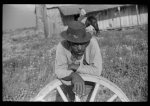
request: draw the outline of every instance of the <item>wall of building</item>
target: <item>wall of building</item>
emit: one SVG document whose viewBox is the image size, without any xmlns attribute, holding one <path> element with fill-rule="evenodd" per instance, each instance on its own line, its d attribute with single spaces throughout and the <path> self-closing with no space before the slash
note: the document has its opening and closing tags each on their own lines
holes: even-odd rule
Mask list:
<svg viewBox="0 0 150 106">
<path fill-rule="evenodd" d="M 148 7 L 146 6 L 140 5 L 138 6 L 139 10 L 139 14 L 138 16 L 139 22 L 139 24 L 148 24 Z"/>
<path fill-rule="evenodd" d="M 139 25 L 148 24 L 148 14 L 147 7 L 145 6 L 138 6 L 138 7 L 139 12 L 137 16 L 136 6 L 134 5 L 132 6 L 125 6 L 120 8 L 120 15 L 118 9 L 116 8 L 106 10 L 102 11 L 98 12 L 100 13 L 95 13 L 96 18 L 97 16 L 98 21 L 98 25 L 101 30 L 110 29 L 112 29 L 124 27 L 129 27 Z"/>
<path fill-rule="evenodd" d="M 119 12 L 118 8 L 113 8 L 101 11 L 93 12 L 87 14 L 90 15 L 94 15 L 98 20 L 98 25 L 100 30 L 114 29 L 119 28 L 126 27 L 130 27 L 138 25 L 148 24 L 148 11 L 146 6 L 142 5 L 138 5 L 138 13 L 137 15 L 136 5 L 133 5 L 129 6 L 124 6 L 120 7 L 120 11 Z M 65 24 L 74 19 L 74 15 L 70 16 L 65 16 L 63 17 L 63 21 Z"/>
<path fill-rule="evenodd" d="M 67 16 L 63 16 L 62 14 L 63 19 L 63 23 L 65 27 L 68 23 L 69 22 L 75 20 L 75 19 L 74 15 Z"/>
<path fill-rule="evenodd" d="M 53 8 L 51 9 L 47 9 L 47 15 L 49 26 L 49 30 L 51 35 L 55 34 L 59 34 L 62 30 L 64 25 L 63 23 L 63 19 L 58 8 Z"/>
<path fill-rule="evenodd" d="M 114 8 L 100 11 L 88 13 L 88 15 L 94 15 L 98 20 L 98 25 L 100 30 L 114 29 L 118 28 L 134 26 L 139 25 L 148 24 L 148 8 L 144 5 L 138 5 L 138 12 L 136 9 L 136 5 L 132 5 L 130 6 L 124 6 L 120 7 L 120 11 L 119 12 L 118 8 Z M 61 32 L 65 29 L 66 29 L 66 26 L 69 21 L 74 20 L 74 15 L 66 16 L 62 15 L 58 8 L 54 7 L 56 8 L 47 9 L 47 13 L 48 25 L 50 36 L 53 36 L 53 34 L 59 34 Z M 43 21 L 38 21 L 41 22 Z"/>
</svg>

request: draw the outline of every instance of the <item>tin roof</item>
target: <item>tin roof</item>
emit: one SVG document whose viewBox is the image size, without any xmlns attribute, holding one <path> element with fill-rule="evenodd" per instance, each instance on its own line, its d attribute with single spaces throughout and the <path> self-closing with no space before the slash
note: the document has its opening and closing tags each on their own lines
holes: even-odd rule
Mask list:
<svg viewBox="0 0 150 106">
<path fill-rule="evenodd" d="M 88 4 L 90 5 L 69 5 L 71 6 L 67 5 L 65 6 L 66 5 L 56 6 L 55 7 L 59 8 L 62 13 L 62 14 L 66 16 L 67 15 L 72 15 L 80 13 L 79 7 L 80 8 L 86 9 L 85 10 L 87 13 L 97 11 L 103 10 L 116 7 L 120 6 L 124 6 L 122 5 L 103 5 L 105 4 L 98 5 L 94 4 L 96 5 L 91 4 L 93 5 Z M 47 7 L 48 9 L 48 6 Z"/>
</svg>

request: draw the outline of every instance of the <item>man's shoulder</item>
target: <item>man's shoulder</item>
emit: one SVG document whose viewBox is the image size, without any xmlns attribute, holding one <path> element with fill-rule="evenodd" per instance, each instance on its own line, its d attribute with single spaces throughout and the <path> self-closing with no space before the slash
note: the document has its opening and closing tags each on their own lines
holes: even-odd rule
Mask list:
<svg viewBox="0 0 150 106">
<path fill-rule="evenodd" d="M 90 41 L 90 43 L 89 47 L 91 48 L 100 49 L 98 42 L 96 38 L 97 37 L 92 37 Z"/>
<path fill-rule="evenodd" d="M 93 44 L 94 43 L 98 43 L 96 38 L 93 36 L 92 37 L 90 42 Z"/>
</svg>

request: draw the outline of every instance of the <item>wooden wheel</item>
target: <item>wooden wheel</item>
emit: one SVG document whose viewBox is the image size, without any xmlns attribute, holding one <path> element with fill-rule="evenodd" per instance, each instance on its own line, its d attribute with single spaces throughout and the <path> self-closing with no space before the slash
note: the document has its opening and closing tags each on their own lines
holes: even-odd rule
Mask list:
<svg viewBox="0 0 150 106">
<path fill-rule="evenodd" d="M 117 97 L 123 102 L 129 102 L 129 99 L 127 97 L 120 88 L 113 83 L 108 80 L 105 78 L 100 76 L 100 77 L 84 74 L 80 74 L 81 76 L 84 80 L 84 81 L 91 82 L 95 83 L 94 89 L 89 100 L 90 102 L 94 102 L 96 95 L 100 86 L 101 85 L 102 85 L 109 89 L 114 93 L 110 98 L 105 101 L 110 102 L 111 102 L 115 100 Z M 29 101 L 44 101 L 49 102 L 43 98 L 50 92 L 55 89 L 57 89 L 59 93 L 63 100 L 63 101 L 68 102 L 68 100 L 66 96 L 63 92 L 60 86 L 61 84 L 62 86 L 62 82 L 58 79 L 55 80 L 51 82 L 42 89 L 35 98 L 33 98 Z M 82 102 L 78 96 L 75 96 L 75 101 L 78 102 Z"/>
</svg>

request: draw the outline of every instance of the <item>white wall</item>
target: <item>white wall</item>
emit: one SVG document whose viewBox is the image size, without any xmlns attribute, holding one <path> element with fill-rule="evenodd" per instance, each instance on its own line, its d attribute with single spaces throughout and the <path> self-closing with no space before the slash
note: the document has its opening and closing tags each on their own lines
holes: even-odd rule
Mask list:
<svg viewBox="0 0 150 106">
<path fill-rule="evenodd" d="M 148 13 L 142 13 L 144 14 L 139 14 L 138 19 L 137 21 L 137 15 L 135 15 L 125 16 L 121 17 L 121 27 L 126 27 L 140 25 L 148 24 Z M 115 18 L 113 20 L 111 19 L 104 20 L 102 21 L 98 21 L 99 30 L 100 29 L 102 30 L 114 28 L 119 28 L 120 26 L 120 21 L 119 17 Z M 111 23 L 112 27 L 110 25 Z"/>
</svg>

